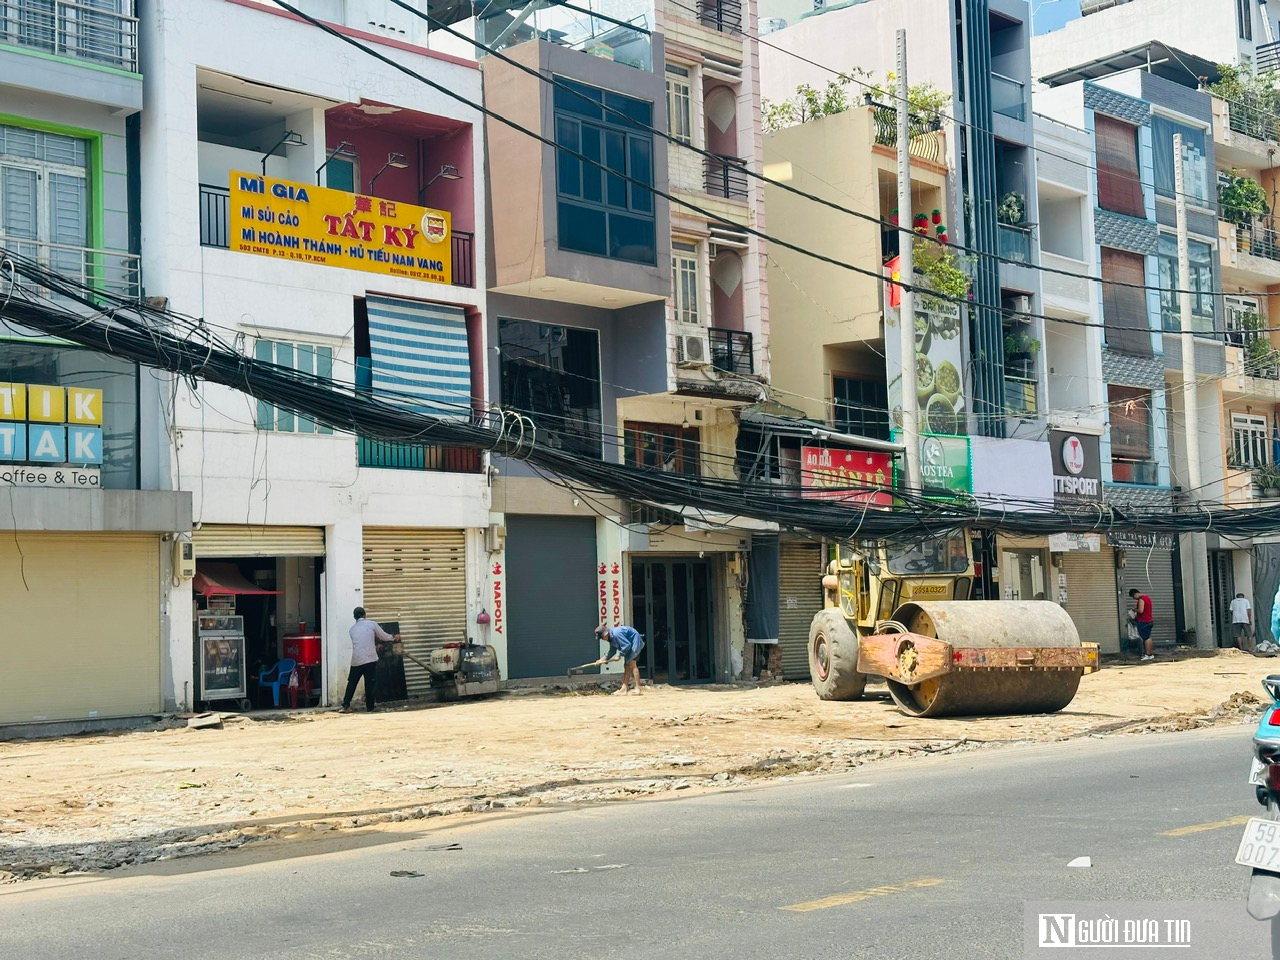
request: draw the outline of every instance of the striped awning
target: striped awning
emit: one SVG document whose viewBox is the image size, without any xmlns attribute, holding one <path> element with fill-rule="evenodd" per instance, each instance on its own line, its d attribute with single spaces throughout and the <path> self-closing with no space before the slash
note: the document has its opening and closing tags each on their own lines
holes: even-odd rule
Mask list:
<svg viewBox="0 0 1280 960">
<path fill-rule="evenodd" d="M 372 296 L 366 299 L 369 326 L 372 367 L 371 384 L 375 397 L 403 403 L 417 411 L 443 416 L 469 417 L 470 411 L 471 375 L 465 313 L 462 308 L 441 304 Z"/>
</svg>

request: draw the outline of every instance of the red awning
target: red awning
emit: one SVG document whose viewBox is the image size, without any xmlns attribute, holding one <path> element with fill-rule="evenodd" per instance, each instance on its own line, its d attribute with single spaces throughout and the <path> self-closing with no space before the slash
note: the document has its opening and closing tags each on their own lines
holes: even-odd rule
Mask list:
<svg viewBox="0 0 1280 960">
<path fill-rule="evenodd" d="M 200 563 L 193 581 L 193 587 L 197 593 L 204 596 L 223 595 L 279 595 L 280 591 L 266 590 L 258 587 L 245 579 L 233 564 Z"/>
</svg>

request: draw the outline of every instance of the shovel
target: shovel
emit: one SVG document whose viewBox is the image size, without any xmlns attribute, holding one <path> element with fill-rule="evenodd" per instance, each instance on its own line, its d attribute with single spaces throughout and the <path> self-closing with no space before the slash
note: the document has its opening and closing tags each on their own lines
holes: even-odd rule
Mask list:
<svg viewBox="0 0 1280 960">
<path fill-rule="evenodd" d="M 596 660 L 578 666 L 569 668 L 567 672 L 567 677 L 571 677 L 576 674 L 582 674 L 588 669 L 602 665 L 601 660 Z"/>
</svg>

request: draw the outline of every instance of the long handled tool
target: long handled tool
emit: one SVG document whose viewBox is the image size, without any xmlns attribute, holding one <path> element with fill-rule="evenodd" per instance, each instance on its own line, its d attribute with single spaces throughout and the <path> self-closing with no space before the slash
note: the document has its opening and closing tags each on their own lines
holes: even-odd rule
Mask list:
<svg viewBox="0 0 1280 960">
<path fill-rule="evenodd" d="M 603 661 L 599 660 L 596 660 L 574 667 L 569 668 L 566 675 L 570 677 L 576 674 L 582 674 L 585 670 L 602 665 Z"/>
</svg>

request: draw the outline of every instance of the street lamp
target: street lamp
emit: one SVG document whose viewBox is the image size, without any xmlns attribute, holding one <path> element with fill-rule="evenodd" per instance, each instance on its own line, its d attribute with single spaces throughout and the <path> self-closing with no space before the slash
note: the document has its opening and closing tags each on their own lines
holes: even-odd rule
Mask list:
<svg viewBox="0 0 1280 960">
<path fill-rule="evenodd" d="M 265 177 L 267 160 L 274 154 L 276 150 L 283 146 L 307 146 L 301 135 L 291 130 L 286 130 L 280 140 L 269 150 L 263 154 L 261 162 L 263 176 Z"/>
<path fill-rule="evenodd" d="M 1036 35 L 1034 21 L 1036 12 L 1042 7 L 1052 5 L 1063 1 L 1061 0 L 1040 0 L 1040 2 L 1033 5 L 1030 10 L 1030 24 L 1032 32 L 1032 36 Z"/>
<path fill-rule="evenodd" d="M 457 180 L 462 179 L 462 175 L 454 164 L 443 164 L 439 172 L 420 189 L 419 194 L 419 204 L 421 205 L 425 200 L 425 194 L 428 188 L 438 180 L 442 179 L 451 180 Z"/>
<path fill-rule="evenodd" d="M 397 152 L 391 152 L 386 163 L 371 179 L 369 183 L 369 190 L 372 195 L 377 179 L 389 168 L 405 169 L 409 166 L 404 155 Z"/>
</svg>

